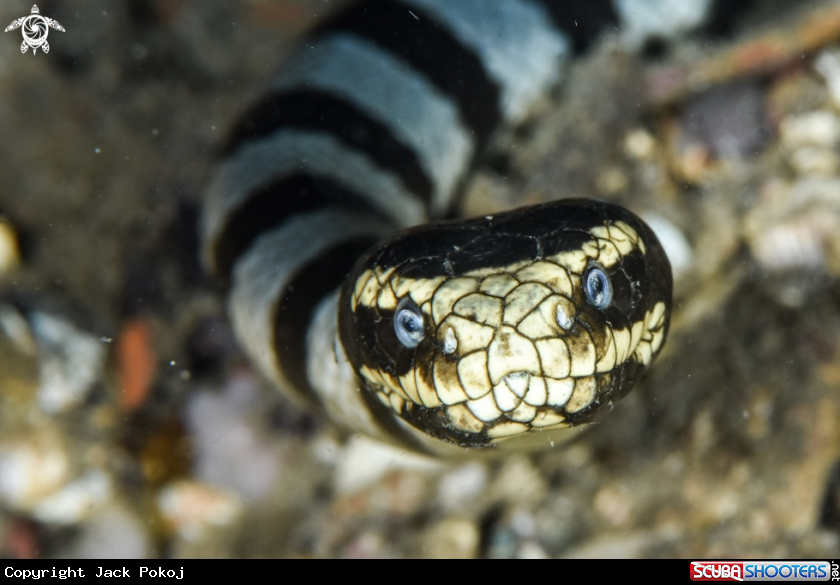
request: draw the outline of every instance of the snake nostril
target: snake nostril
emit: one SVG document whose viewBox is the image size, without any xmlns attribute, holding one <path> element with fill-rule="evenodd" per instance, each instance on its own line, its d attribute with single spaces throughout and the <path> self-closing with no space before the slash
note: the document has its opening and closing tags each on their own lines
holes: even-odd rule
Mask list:
<svg viewBox="0 0 840 585">
<path fill-rule="evenodd" d="M 452 327 L 448 327 L 445 332 L 444 335 L 443 345 L 442 349 L 443 353 L 448 355 L 454 353 L 457 348 L 458 343 Z"/>
<path fill-rule="evenodd" d="M 573 324 L 573 320 L 566 310 L 563 304 L 558 304 L 556 309 L 555 318 L 559 326 L 564 329 L 569 330 Z"/>
</svg>

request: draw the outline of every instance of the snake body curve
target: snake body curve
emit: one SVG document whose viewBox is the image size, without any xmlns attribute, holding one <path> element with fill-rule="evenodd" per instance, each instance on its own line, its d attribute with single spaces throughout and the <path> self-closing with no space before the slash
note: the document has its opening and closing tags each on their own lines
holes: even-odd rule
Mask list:
<svg viewBox="0 0 840 585">
<path fill-rule="evenodd" d="M 230 283 L 229 311 L 238 339 L 253 361 L 278 387 L 325 414 L 340 427 L 427 452 L 447 454 L 471 448 L 543 445 L 569 427 L 584 424 L 628 393 L 659 352 L 667 334 L 671 303 L 671 267 L 655 235 L 637 216 L 613 204 L 572 198 L 479 219 L 428 223 L 447 212 L 473 164 L 495 132 L 523 121 L 532 105 L 560 82 L 563 62 L 586 47 L 600 29 L 628 19 L 627 2 L 599 1 L 582 8 L 576 3 L 544 0 L 382 0 L 359 2 L 316 31 L 271 83 L 270 90 L 233 129 L 224 160 L 210 185 L 203 218 L 204 261 L 210 270 Z"/>
</svg>

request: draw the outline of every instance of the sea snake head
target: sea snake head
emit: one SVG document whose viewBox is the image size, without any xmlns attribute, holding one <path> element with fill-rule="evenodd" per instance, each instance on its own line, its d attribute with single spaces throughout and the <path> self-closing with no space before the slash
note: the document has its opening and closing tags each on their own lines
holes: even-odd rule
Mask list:
<svg viewBox="0 0 840 585">
<path fill-rule="evenodd" d="M 564 200 L 465 222 L 440 222 L 399 232 L 358 262 L 342 290 L 339 305 L 339 333 L 343 347 L 367 394 L 408 424 L 436 438 L 466 447 L 493 446 L 516 437 L 583 424 L 627 394 L 659 353 L 667 335 L 672 298 L 671 266 L 656 236 L 640 218 L 616 205 L 588 200 Z"/>
</svg>

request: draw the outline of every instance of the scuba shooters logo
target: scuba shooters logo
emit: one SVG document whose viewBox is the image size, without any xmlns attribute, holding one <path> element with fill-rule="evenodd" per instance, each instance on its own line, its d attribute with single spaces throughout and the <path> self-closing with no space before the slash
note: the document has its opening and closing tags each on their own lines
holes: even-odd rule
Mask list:
<svg viewBox="0 0 840 585">
<path fill-rule="evenodd" d="M 690 568 L 690 580 L 695 581 L 819 581 L 840 580 L 840 566 L 835 562 L 830 563 L 826 561 L 692 561 Z"/>
<path fill-rule="evenodd" d="M 65 30 L 56 20 L 40 15 L 37 5 L 34 5 L 29 16 L 19 18 L 15 20 L 6 28 L 4 32 L 8 32 L 20 28 L 22 29 L 23 41 L 20 48 L 22 53 L 26 53 L 30 47 L 35 55 L 39 47 L 45 53 L 49 52 L 49 46 L 47 38 L 50 27 L 61 32 L 65 32 Z"/>
</svg>

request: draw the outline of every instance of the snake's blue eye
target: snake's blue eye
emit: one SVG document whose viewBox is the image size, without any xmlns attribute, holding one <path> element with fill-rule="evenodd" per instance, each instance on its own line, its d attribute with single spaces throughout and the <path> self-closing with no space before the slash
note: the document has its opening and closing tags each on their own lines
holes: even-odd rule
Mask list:
<svg viewBox="0 0 840 585">
<path fill-rule="evenodd" d="M 592 264 L 584 277 L 584 290 L 587 301 L 592 305 L 599 309 L 605 309 L 611 304 L 612 298 L 612 287 L 608 276 L 603 268 L 596 264 Z"/>
<path fill-rule="evenodd" d="M 425 335 L 423 317 L 421 311 L 413 301 L 407 296 L 399 302 L 396 309 L 394 321 L 395 332 L 398 339 L 406 348 L 415 348 L 423 339 Z"/>
</svg>

